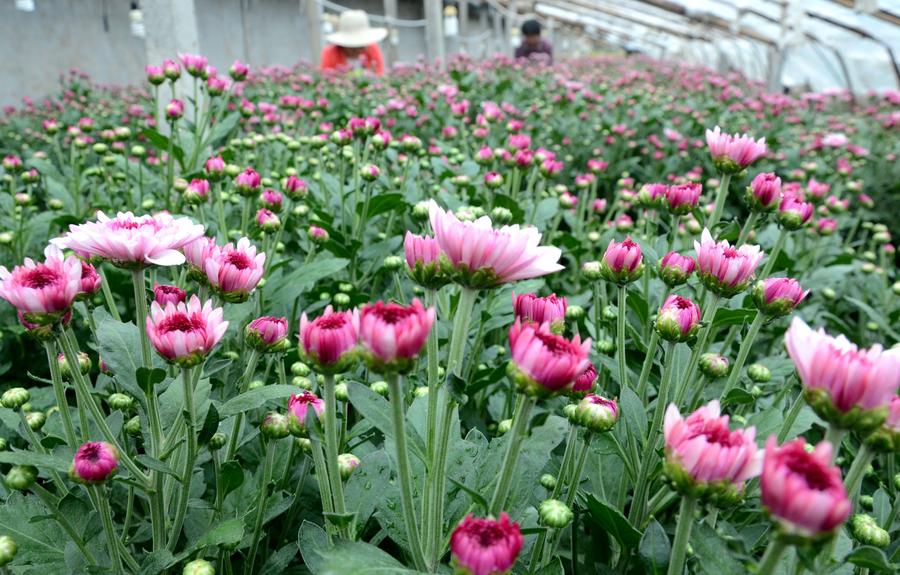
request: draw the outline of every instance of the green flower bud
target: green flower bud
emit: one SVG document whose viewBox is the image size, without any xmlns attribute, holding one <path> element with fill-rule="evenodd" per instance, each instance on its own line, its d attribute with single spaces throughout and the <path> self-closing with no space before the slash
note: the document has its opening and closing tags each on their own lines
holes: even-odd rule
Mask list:
<svg viewBox="0 0 900 575">
<path fill-rule="evenodd" d="M 384 397 L 388 397 L 389 389 L 388 384 L 384 381 L 377 381 L 370 384 L 370 389 L 376 393 Z"/>
<path fill-rule="evenodd" d="M 139 416 L 134 416 L 126 422 L 124 426 L 124 430 L 130 435 L 134 437 L 140 437 L 142 434 L 141 422 Z"/>
<path fill-rule="evenodd" d="M 6 565 L 12 561 L 17 552 L 17 546 L 14 540 L 10 536 L 4 535 L 0 537 L 0 566 Z"/>
<path fill-rule="evenodd" d="M 312 381 L 307 377 L 299 376 L 292 378 L 292 384 L 304 390 L 311 391 L 314 386 Z"/>
<path fill-rule="evenodd" d="M 20 408 L 30 400 L 30 393 L 27 389 L 20 387 L 15 387 L 9 389 L 0 396 L 0 405 L 7 408 L 14 409 Z"/>
<path fill-rule="evenodd" d="M 43 427 L 46 422 L 46 417 L 44 413 L 40 411 L 35 411 L 27 414 L 26 413 L 25 420 L 28 426 L 34 431 L 39 431 Z"/>
<path fill-rule="evenodd" d="M 757 385 L 753 385 L 750 390 L 749 389 L 750 393 L 754 398 L 758 398 L 762 396 L 763 392 L 762 388 Z"/>
<path fill-rule="evenodd" d="M 420 221 L 424 221 L 428 220 L 430 216 L 429 211 L 429 202 L 423 201 L 416 204 L 413 208 L 412 212 L 413 218 Z"/>
<path fill-rule="evenodd" d="M 252 381 L 248 384 L 247 389 L 250 390 L 257 389 L 265 386 L 266 384 L 264 381 L 260 380 L 256 380 Z"/>
<path fill-rule="evenodd" d="M 506 434 L 511 429 L 512 425 L 512 419 L 504 419 L 499 422 L 497 426 L 497 435 L 500 436 Z"/>
<path fill-rule="evenodd" d="M 290 434 L 289 418 L 284 415 L 276 412 L 268 412 L 264 418 L 260 426 L 261 433 L 266 437 L 272 439 L 280 439 L 286 437 Z"/>
<path fill-rule="evenodd" d="M 870 331 L 876 332 L 880 330 L 880 325 L 876 322 L 872 321 L 870 321 L 866 323 L 866 329 Z"/>
<path fill-rule="evenodd" d="M 50 198 L 47 202 L 48 207 L 52 210 L 58 211 L 64 208 L 64 203 L 60 199 L 56 198 Z"/>
<path fill-rule="evenodd" d="M 617 311 L 615 307 L 611 305 L 607 305 L 602 312 L 602 316 L 604 320 L 609 321 L 613 321 L 617 320 Z"/>
<path fill-rule="evenodd" d="M 766 366 L 756 363 L 749 366 L 748 365 L 747 372 L 748 377 L 755 383 L 765 383 L 771 380 L 771 372 Z"/>
<path fill-rule="evenodd" d="M 699 364 L 701 373 L 709 379 L 714 380 L 728 375 L 730 368 L 729 362 L 727 358 L 715 353 L 705 353 L 700 357 Z"/>
<path fill-rule="evenodd" d="M 601 265 L 599 261 L 590 261 L 584 263 L 581 270 L 584 277 L 589 281 L 598 281 L 603 277 L 601 271 Z"/>
<path fill-rule="evenodd" d="M 615 342 L 609 337 L 598 339 L 595 345 L 598 352 L 607 355 L 611 355 L 615 350 Z"/>
<path fill-rule="evenodd" d="M 339 307 L 346 307 L 350 305 L 351 301 L 350 296 L 345 293 L 338 293 L 333 296 L 332 300 L 335 305 Z"/>
<path fill-rule="evenodd" d="M 130 411 L 134 405 L 134 399 L 129 395 L 121 393 L 112 393 L 107 399 L 107 403 L 111 409 L 121 411 Z"/>
<path fill-rule="evenodd" d="M 351 453 L 345 453 L 338 455 L 338 466 L 341 478 L 345 481 L 348 480 L 355 470 L 360 464 L 360 459 Z"/>
<path fill-rule="evenodd" d="M 576 321 L 584 317 L 585 311 L 583 307 L 576 305 L 569 305 L 566 310 L 565 316 L 567 320 Z"/>
<path fill-rule="evenodd" d="M 900 490 L 900 473 L 898 473 L 893 476 L 893 483 L 895 487 L 895 489 Z"/>
<path fill-rule="evenodd" d="M 385 269 L 389 271 L 395 271 L 400 270 L 404 266 L 404 262 L 402 257 L 397 256 L 389 256 L 384 259 L 383 264 Z"/>
<path fill-rule="evenodd" d="M 14 465 L 7 473 L 5 477 L 5 484 L 8 488 L 16 490 L 26 490 L 34 483 L 37 477 L 37 470 L 35 467 L 26 465 Z"/>
<path fill-rule="evenodd" d="M 501 225 L 505 225 L 512 221 L 513 217 L 512 213 L 509 209 L 499 206 L 494 208 L 491 212 L 491 220 L 495 223 Z"/>
<path fill-rule="evenodd" d="M 860 268 L 863 273 L 867 274 L 871 274 L 875 272 L 876 268 L 875 264 L 874 264 L 870 262 L 866 262 Z"/>
<path fill-rule="evenodd" d="M 892 284 L 891 289 L 894 294 L 900 296 L 900 281 L 897 281 Z"/>
<path fill-rule="evenodd" d="M 208 443 L 208 447 L 211 451 L 215 451 L 220 449 L 226 445 L 227 441 L 227 437 L 224 433 L 220 432 L 215 432 L 210 438 Z"/>
<path fill-rule="evenodd" d="M 418 386 L 413 389 L 413 394 L 416 398 L 423 397 L 427 397 L 430 389 L 426 386 Z"/>
<path fill-rule="evenodd" d="M 33 407 L 31 403 L 27 402 L 21 406 L 20 410 L 24 413 L 28 413 L 32 411 L 33 411 Z"/>
<path fill-rule="evenodd" d="M 870 545 L 881 548 L 885 547 L 890 544 L 890 536 L 888 532 L 880 527 L 875 519 L 869 515 L 859 514 L 853 516 L 850 522 L 851 532 L 854 538 L 864 545 Z"/>
<path fill-rule="evenodd" d="M 540 478 L 539 482 L 542 487 L 549 491 L 551 491 L 556 487 L 557 483 L 557 478 L 551 474 L 543 474 Z"/>
<path fill-rule="evenodd" d="M 304 377 L 310 375 L 310 369 L 305 363 L 297 361 L 299 362 L 294 362 L 291 366 L 291 371 L 293 375 L 298 376 Z"/>
<path fill-rule="evenodd" d="M 572 422 L 577 424 L 576 416 L 577 410 L 577 404 L 571 403 L 564 406 L 562 411 L 564 416 Z"/>
<path fill-rule="evenodd" d="M 824 298 L 828 300 L 834 300 L 837 296 L 837 295 L 834 289 L 830 288 L 824 288 L 821 293 Z"/>
<path fill-rule="evenodd" d="M 556 529 L 561 529 L 567 526 L 571 522 L 574 517 L 574 513 L 564 502 L 554 499 L 549 499 L 542 502 L 539 507 L 539 515 L 541 524 Z"/>
<path fill-rule="evenodd" d="M 869 511 L 873 510 L 874 504 L 874 498 L 870 495 L 861 495 L 859 498 L 859 503 L 861 507 Z"/>
<path fill-rule="evenodd" d="M 312 445 L 311 440 L 305 437 L 295 437 L 295 444 L 302 452 L 307 453 L 312 453 Z"/>
<path fill-rule="evenodd" d="M 203 559 L 197 559 L 185 564 L 182 574 L 185 575 L 215 575 L 215 569 L 212 563 Z"/>
<path fill-rule="evenodd" d="M 4 451 L 8 448 L 8 444 L 6 439 L 4 438 L 0 438 L 0 451 Z"/>
<path fill-rule="evenodd" d="M 69 363 L 65 355 L 60 353 L 57 358 L 61 374 L 64 379 L 71 379 L 72 375 Z M 82 374 L 86 374 L 90 371 L 92 364 L 90 357 L 84 352 L 78 352 L 77 357 L 80 371 Z"/>
</svg>

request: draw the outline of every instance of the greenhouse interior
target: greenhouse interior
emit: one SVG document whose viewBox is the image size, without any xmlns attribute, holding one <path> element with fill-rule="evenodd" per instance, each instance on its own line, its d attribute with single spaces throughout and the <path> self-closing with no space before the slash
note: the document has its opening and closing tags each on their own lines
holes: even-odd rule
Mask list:
<svg viewBox="0 0 900 575">
<path fill-rule="evenodd" d="M 900 277 L 894 237 L 900 230 L 900 0 L 5 0 L 0 3 L 0 386 L 0 575 L 853 575 L 900 574 Z"/>
</svg>

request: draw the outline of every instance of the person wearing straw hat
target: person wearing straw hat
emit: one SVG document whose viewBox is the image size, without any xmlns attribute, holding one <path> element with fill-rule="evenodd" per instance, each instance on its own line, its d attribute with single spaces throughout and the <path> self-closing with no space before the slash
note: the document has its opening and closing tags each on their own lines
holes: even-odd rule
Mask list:
<svg viewBox="0 0 900 575">
<path fill-rule="evenodd" d="M 321 70 L 369 70 L 380 76 L 384 73 L 384 63 L 382 53 L 378 45 L 388 34 L 387 29 L 370 27 L 368 15 L 363 10 L 346 10 L 340 14 L 337 31 L 325 37 L 330 44 L 324 48 L 321 54 Z"/>
</svg>

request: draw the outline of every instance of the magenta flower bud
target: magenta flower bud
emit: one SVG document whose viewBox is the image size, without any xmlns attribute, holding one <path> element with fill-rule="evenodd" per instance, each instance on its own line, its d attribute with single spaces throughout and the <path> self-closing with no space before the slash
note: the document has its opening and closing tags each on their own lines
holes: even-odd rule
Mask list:
<svg viewBox="0 0 900 575">
<path fill-rule="evenodd" d="M 166 79 L 166 75 L 162 66 L 152 65 L 147 65 L 145 68 L 145 74 L 148 82 L 152 85 L 157 86 L 163 83 Z"/>
<path fill-rule="evenodd" d="M 118 451 L 113 445 L 105 442 L 88 442 L 81 445 L 75 454 L 70 473 L 73 480 L 88 484 L 96 484 L 105 482 L 116 470 L 118 466 Z"/>
<path fill-rule="evenodd" d="M 264 252 L 257 253 L 256 247 L 252 244 L 248 238 L 241 238 L 236 245 L 230 243 L 210 254 L 209 258 L 203 263 L 203 268 L 210 286 L 214 289 L 223 300 L 229 303 L 240 303 L 247 300 L 252 292 L 256 287 L 263 275 L 266 256 Z"/>
<path fill-rule="evenodd" d="M 487 172 L 484 176 L 484 180 L 485 186 L 489 189 L 496 189 L 502 186 L 504 182 L 504 178 L 500 173 L 493 171 Z"/>
<path fill-rule="evenodd" d="M 16 173 L 22 169 L 23 165 L 22 160 L 18 156 L 12 155 L 8 155 L 3 158 L 2 162 L 2 166 L 5 171 L 11 173 Z"/>
<path fill-rule="evenodd" d="M 249 166 L 245 170 L 236 176 L 234 181 L 235 187 L 238 193 L 244 196 L 250 196 L 254 194 L 259 187 L 261 182 L 261 175 Z"/>
<path fill-rule="evenodd" d="M 513 157 L 515 165 L 521 168 L 525 168 L 531 166 L 534 160 L 534 155 L 532 151 L 523 149 L 516 151 Z"/>
<path fill-rule="evenodd" d="M 416 283 L 428 289 L 438 289 L 452 280 L 441 256 L 441 250 L 436 240 L 429 236 L 418 236 L 407 231 L 404 240 L 404 251 L 409 275 Z"/>
<path fill-rule="evenodd" d="M 173 285 L 166 285 L 156 284 L 153 289 L 154 295 L 154 301 L 163 306 L 171 303 L 176 305 L 185 301 L 187 296 L 185 290 Z"/>
<path fill-rule="evenodd" d="M 760 173 L 752 180 L 751 185 L 747 188 L 746 199 L 751 209 L 756 212 L 772 212 L 778 209 L 782 199 L 782 180 L 773 173 Z"/>
<path fill-rule="evenodd" d="M 291 430 L 291 434 L 297 436 L 306 436 L 306 422 L 308 414 L 310 408 L 312 408 L 317 417 L 321 417 L 325 409 L 325 402 L 310 391 L 304 391 L 299 394 L 291 394 L 288 403 L 288 410 L 289 426 Z"/>
<path fill-rule="evenodd" d="M 650 183 L 642 186 L 638 192 L 637 199 L 640 205 L 650 208 L 658 206 L 661 200 L 668 195 L 668 185 L 661 183 Z"/>
<path fill-rule="evenodd" d="M 778 447 L 775 436 L 770 436 L 766 443 L 763 467 L 760 480 L 761 502 L 778 526 L 779 531 L 789 535 L 812 539 L 831 535 L 849 516 L 852 506 L 841 478 L 840 468 L 831 464 L 833 448 L 827 440 L 819 443 L 812 452 L 808 451 L 806 441 L 801 437 Z"/>
<path fill-rule="evenodd" d="M 92 295 L 101 288 L 102 283 L 102 279 L 93 265 L 87 262 L 83 261 L 81 263 L 81 271 L 80 292 L 79 297 Z"/>
<path fill-rule="evenodd" d="M 203 236 L 189 243 L 182 248 L 185 259 L 189 267 L 189 276 L 194 280 L 205 284 L 207 281 L 205 273 L 203 270 L 206 261 L 214 255 L 219 249 L 212 238 Z"/>
<path fill-rule="evenodd" d="M 572 421 L 596 433 L 603 433 L 611 430 L 619 419 L 620 413 L 616 401 L 607 399 L 599 395 L 593 394 L 587 394 L 576 406 L 572 417 Z"/>
<path fill-rule="evenodd" d="M 872 197 L 864 193 L 860 193 L 857 197 L 857 199 L 861 205 L 869 209 L 874 209 L 875 203 Z"/>
<path fill-rule="evenodd" d="M 768 278 L 757 283 L 752 291 L 752 299 L 757 308 L 764 314 L 777 317 L 787 315 L 808 295 L 809 290 L 804 291 L 797 280 L 789 278 Z"/>
<path fill-rule="evenodd" d="M 188 185 L 182 195 L 186 203 L 193 205 L 199 205 L 204 203 L 209 199 L 210 185 L 206 179 L 198 179 L 194 178 Z"/>
<path fill-rule="evenodd" d="M 768 152 L 764 137 L 754 141 L 752 137 L 746 134 L 742 135 L 730 135 L 722 132 L 717 125 L 714 130 L 706 130 L 706 137 L 707 145 L 717 169 L 724 174 L 736 174 L 754 163 Z"/>
<path fill-rule="evenodd" d="M 320 227 L 314 225 L 310 225 L 308 231 L 308 235 L 311 241 L 321 244 L 325 243 L 329 240 L 329 236 L 328 231 Z"/>
<path fill-rule="evenodd" d="M 249 67 L 243 63 L 239 60 L 235 60 L 229 68 L 229 74 L 231 78 L 235 81 L 241 81 L 245 80 L 249 73 Z"/>
<path fill-rule="evenodd" d="M 599 199 L 595 199 L 592 204 L 592 208 L 595 214 L 604 214 L 607 209 L 607 201 L 604 197 Z"/>
<path fill-rule="evenodd" d="M 228 81 L 223 78 L 215 76 L 211 76 L 206 80 L 207 92 L 212 96 L 218 96 L 224 93 L 228 87 Z"/>
<path fill-rule="evenodd" d="M 668 253 L 660 260 L 659 267 L 659 276 L 668 287 L 672 288 L 686 283 L 695 269 L 696 263 L 693 258 L 679 254 L 673 251 Z"/>
<path fill-rule="evenodd" d="M 210 179 L 217 180 L 224 174 L 226 166 L 224 159 L 220 156 L 213 156 L 208 159 L 205 164 L 205 170 L 207 175 Z"/>
<path fill-rule="evenodd" d="M 492 149 L 488 146 L 484 146 L 475 153 L 474 161 L 480 165 L 488 165 L 492 163 L 494 159 L 494 153 Z"/>
<path fill-rule="evenodd" d="M 49 119 L 42 122 L 43 129 L 50 135 L 55 135 L 59 131 L 61 127 L 58 121 L 54 119 Z"/>
<path fill-rule="evenodd" d="M 674 185 L 667 188 L 665 192 L 665 197 L 670 213 L 677 215 L 684 215 L 692 212 L 697 205 L 702 191 L 702 185 L 694 182 L 689 183 Z"/>
<path fill-rule="evenodd" d="M 360 174 L 363 180 L 370 182 L 377 180 L 381 173 L 380 169 L 376 165 L 372 164 L 368 164 L 360 167 Z"/>
<path fill-rule="evenodd" d="M 294 175 L 292 175 L 285 179 L 282 187 L 284 192 L 290 199 L 295 200 L 305 197 L 308 193 L 308 187 L 306 182 Z"/>
<path fill-rule="evenodd" d="M 364 118 L 358 117 L 353 117 L 348 120 L 347 129 L 352 132 L 353 136 L 365 136 L 367 133 L 367 128 L 366 123 Z"/>
<path fill-rule="evenodd" d="M 273 212 L 278 213 L 281 211 L 283 202 L 283 196 L 280 192 L 267 188 L 264 189 L 259 198 L 259 205 Z"/>
<path fill-rule="evenodd" d="M 807 192 L 814 202 L 818 203 L 827 196 L 831 189 L 830 184 L 823 182 L 818 182 L 815 178 L 811 178 L 807 184 L 806 189 Z"/>
<path fill-rule="evenodd" d="M 591 345 L 589 338 L 582 342 L 577 334 L 571 341 L 551 332 L 548 324 L 539 325 L 518 320 L 509 330 L 509 341 L 512 359 L 508 367 L 507 373 L 521 392 L 533 396 L 547 395 L 571 390 L 577 380 L 590 366 L 588 355 Z"/>
<path fill-rule="evenodd" d="M 175 121 L 179 119 L 183 116 L 184 112 L 184 105 L 182 101 L 178 99 L 172 99 L 166 104 L 165 108 L 165 112 L 166 118 L 171 121 Z"/>
<path fill-rule="evenodd" d="M 860 349 L 841 335 L 834 339 L 822 330 L 814 331 L 799 318 L 794 317 L 785 335 L 785 345 L 804 387 L 804 397 L 816 413 L 824 420 L 844 429 L 852 429 L 863 435 L 881 425 L 887 416 L 887 406 L 900 385 L 900 348 L 885 350 L 878 343 L 867 349 Z"/>
<path fill-rule="evenodd" d="M 45 249 L 45 262 L 37 263 L 27 257 L 23 265 L 17 266 L 10 272 L 4 266 L 0 266 L 0 296 L 14 306 L 22 314 L 22 318 L 29 324 L 44 326 L 57 323 L 68 313 L 77 296 L 81 293 L 82 281 L 82 262 L 73 256 L 64 257 L 58 248 L 52 245 Z"/>
<path fill-rule="evenodd" d="M 526 134 L 512 134 L 508 137 L 507 146 L 510 150 L 521 150 L 530 148 L 531 144 L 531 137 Z"/>
<path fill-rule="evenodd" d="M 229 322 L 223 320 L 223 308 L 213 308 L 213 301 L 209 300 L 202 304 L 197 296 L 192 296 L 188 302 L 175 303 L 169 302 L 164 307 L 154 301 L 151 305 L 150 313 L 146 319 L 146 330 L 150 340 L 157 352 L 168 361 L 184 367 L 192 367 L 200 364 L 218 343 L 228 328 Z"/>
<path fill-rule="evenodd" d="M 534 293 L 520 294 L 513 292 L 512 297 L 513 310 L 517 319 L 526 322 L 530 321 L 540 325 L 545 323 L 550 324 L 554 332 L 563 331 L 567 306 L 567 299 L 563 297 L 558 297 L 554 294 L 544 297 L 538 297 Z"/>
<path fill-rule="evenodd" d="M 592 158 L 587 161 L 587 167 L 590 172 L 596 175 L 601 173 L 605 171 L 608 166 L 608 162 L 601 160 Z"/>
<path fill-rule="evenodd" d="M 307 359 L 320 371 L 331 373 L 337 373 L 345 370 L 355 358 L 354 352 L 359 338 L 359 314 L 357 310 L 338 312 L 334 312 L 332 307 L 328 305 L 322 315 L 312 321 L 308 320 L 305 313 L 301 316 L 300 331 L 300 344 Z"/>
<path fill-rule="evenodd" d="M 762 468 L 762 454 L 755 442 L 755 427 L 731 431 L 728 416 L 720 416 L 719 402 L 714 400 L 698 409 L 686 418 L 682 417 L 676 405 L 670 404 L 665 412 L 664 429 L 666 460 L 664 471 L 679 492 L 685 495 L 712 495 L 729 498 L 738 498 L 742 492 L 744 482 L 759 475 Z"/>
<path fill-rule="evenodd" d="M 698 274 L 703 285 L 721 297 L 731 297 L 743 291 L 747 286 L 754 272 L 764 257 L 759 247 L 746 244 L 736 249 L 725 240 L 717 243 L 713 239 L 708 229 L 704 229 L 700 242 L 694 241 L 697 258 Z"/>
<path fill-rule="evenodd" d="M 583 395 L 592 392 L 598 375 L 596 368 L 592 362 L 590 362 L 588 367 L 581 375 L 577 377 L 572 388 L 572 393 L 575 395 Z"/>
<path fill-rule="evenodd" d="M 829 218 L 819 218 L 816 222 L 815 226 L 817 231 L 819 235 L 827 237 L 834 234 L 838 227 L 838 223 L 836 220 Z"/>
<path fill-rule="evenodd" d="M 673 294 L 668 296 L 660 309 L 655 323 L 655 327 L 660 336 L 666 341 L 677 342 L 688 341 L 694 337 L 700 326 L 701 313 L 699 306 L 690 299 Z"/>
<path fill-rule="evenodd" d="M 506 512 L 501 512 L 499 519 L 477 518 L 470 513 L 460 522 L 451 535 L 450 548 L 452 555 L 452 563 L 457 572 L 463 575 L 501 575 L 509 573 L 515 563 L 524 541 L 517 522 L 511 522 Z"/>
<path fill-rule="evenodd" d="M 409 371 L 428 337 L 436 314 L 434 307 L 426 309 L 418 299 L 414 299 L 411 305 L 405 306 L 394 303 L 385 303 L 381 301 L 364 306 L 360 311 L 359 322 L 359 339 L 369 368 L 377 373 Z"/>
<path fill-rule="evenodd" d="M 643 273 L 642 253 L 640 246 L 628 237 L 622 242 L 610 241 L 601 261 L 601 273 L 607 281 L 623 285 L 637 280 Z"/>
<path fill-rule="evenodd" d="M 208 61 L 206 57 L 200 55 L 184 53 L 185 54 L 178 54 L 178 57 L 188 74 L 194 77 L 201 78 L 205 77 Z"/>
<path fill-rule="evenodd" d="M 261 208 L 256 212 L 255 220 L 258 227 L 265 233 L 271 233 L 281 229 L 281 221 L 277 214 L 265 208 Z"/>
<path fill-rule="evenodd" d="M 249 346 L 262 353 L 270 353 L 283 351 L 287 347 L 288 323 L 287 318 L 281 317 L 264 316 L 255 319 L 249 323 L 245 329 L 245 340 Z"/>
<path fill-rule="evenodd" d="M 813 213 L 813 204 L 802 201 L 798 196 L 785 194 L 779 206 L 778 221 L 786 230 L 797 230 L 804 226 L 811 218 Z"/>
<path fill-rule="evenodd" d="M 391 141 L 391 137 L 389 132 L 382 130 L 380 130 L 371 137 L 371 141 L 373 145 L 376 149 L 383 150 L 387 148 Z"/>
</svg>

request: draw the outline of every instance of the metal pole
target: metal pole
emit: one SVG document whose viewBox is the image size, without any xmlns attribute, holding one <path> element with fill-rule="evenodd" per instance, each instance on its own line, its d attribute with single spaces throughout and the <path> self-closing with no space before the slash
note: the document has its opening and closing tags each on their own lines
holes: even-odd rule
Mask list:
<svg viewBox="0 0 900 575">
<path fill-rule="evenodd" d="M 309 40 L 310 52 L 310 60 L 315 67 L 319 65 L 322 46 L 321 30 L 322 20 L 322 9 L 316 0 L 299 0 L 306 5 L 307 35 Z"/>
<path fill-rule="evenodd" d="M 469 0 L 460 0 L 458 17 L 459 19 L 459 26 L 458 28 L 460 37 L 466 38 L 468 34 L 469 3 Z"/>
<path fill-rule="evenodd" d="M 517 0 L 509 0 L 506 22 L 506 38 L 505 45 L 508 53 L 511 57 L 514 52 L 514 48 L 512 45 L 512 39 L 513 29 L 516 25 L 518 9 L 517 8 Z"/>
<path fill-rule="evenodd" d="M 426 50 L 429 60 L 439 59 L 443 66 L 445 59 L 445 53 L 442 27 L 443 11 L 443 4 L 442 0 L 425 0 L 426 38 Z"/>
<path fill-rule="evenodd" d="M 387 56 L 388 66 L 393 66 L 397 61 L 397 48 L 394 42 L 394 35 L 396 34 L 395 21 L 398 17 L 397 0 L 384 0 L 384 10 L 388 32 L 386 56 Z"/>
</svg>

